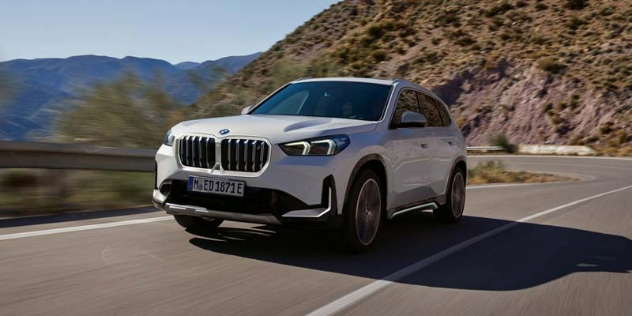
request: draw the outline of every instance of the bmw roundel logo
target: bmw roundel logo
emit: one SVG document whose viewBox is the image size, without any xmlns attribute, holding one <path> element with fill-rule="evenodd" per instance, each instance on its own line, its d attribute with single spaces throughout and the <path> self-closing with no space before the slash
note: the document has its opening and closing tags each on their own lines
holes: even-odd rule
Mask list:
<svg viewBox="0 0 632 316">
<path fill-rule="evenodd" d="M 219 131 L 220 135 L 225 135 L 229 133 L 231 131 L 228 129 L 223 129 Z"/>
</svg>

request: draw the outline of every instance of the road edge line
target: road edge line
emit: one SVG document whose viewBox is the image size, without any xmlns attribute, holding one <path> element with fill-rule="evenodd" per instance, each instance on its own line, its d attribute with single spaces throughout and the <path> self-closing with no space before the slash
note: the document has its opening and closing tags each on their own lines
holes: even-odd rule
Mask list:
<svg viewBox="0 0 632 316">
<path fill-rule="evenodd" d="M 81 231 L 105 228 L 133 225 L 158 222 L 172 219 L 172 216 L 162 216 L 160 217 L 155 217 L 144 219 L 129 220 L 123 221 L 88 225 L 69 227 L 52 229 L 33 231 L 0 235 L 0 241 L 7 240 L 39 236 L 57 234 L 71 232 Z"/>
</svg>

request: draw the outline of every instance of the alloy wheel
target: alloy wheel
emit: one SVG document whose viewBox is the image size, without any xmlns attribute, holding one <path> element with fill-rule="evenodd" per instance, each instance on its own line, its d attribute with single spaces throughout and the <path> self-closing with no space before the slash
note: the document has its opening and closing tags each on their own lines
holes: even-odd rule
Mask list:
<svg viewBox="0 0 632 316">
<path fill-rule="evenodd" d="M 374 179 L 368 179 L 362 186 L 359 193 L 356 205 L 355 219 L 356 221 L 356 231 L 360 242 L 365 245 L 369 245 L 373 240 L 377 233 L 380 221 L 381 203 L 381 195 L 379 185 Z"/>
<path fill-rule="evenodd" d="M 452 208 L 452 212 L 455 218 L 459 218 L 463 212 L 465 200 L 465 182 L 463 176 L 460 172 L 457 172 L 453 178 L 452 187 L 451 202 Z"/>
</svg>

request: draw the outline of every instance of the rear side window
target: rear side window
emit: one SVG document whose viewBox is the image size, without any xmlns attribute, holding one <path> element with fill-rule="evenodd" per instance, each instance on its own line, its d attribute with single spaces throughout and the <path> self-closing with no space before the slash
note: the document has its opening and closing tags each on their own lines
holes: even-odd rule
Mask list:
<svg viewBox="0 0 632 316">
<path fill-rule="evenodd" d="M 434 99 L 433 99 L 439 111 L 441 116 L 442 126 L 449 126 L 451 123 L 451 121 L 448 110 L 447 109 L 442 103 Z"/>
<path fill-rule="evenodd" d="M 415 112 L 417 113 L 421 113 L 415 91 L 406 89 L 401 92 L 398 99 L 393 118 L 391 125 L 395 126 L 401 123 L 401 119 L 404 112 L 409 111 Z"/>
<path fill-rule="evenodd" d="M 437 111 L 438 109 L 441 116 L 441 126 L 446 126 L 450 125 L 451 121 L 450 118 L 450 114 L 447 109 L 445 105 L 438 100 L 429 96 L 426 96 L 437 107 Z"/>
<path fill-rule="evenodd" d="M 422 110 L 427 119 L 427 127 L 438 127 L 442 126 L 442 119 L 439 111 L 435 103 L 436 101 L 431 97 L 417 91 L 417 96 L 421 105 Z"/>
</svg>

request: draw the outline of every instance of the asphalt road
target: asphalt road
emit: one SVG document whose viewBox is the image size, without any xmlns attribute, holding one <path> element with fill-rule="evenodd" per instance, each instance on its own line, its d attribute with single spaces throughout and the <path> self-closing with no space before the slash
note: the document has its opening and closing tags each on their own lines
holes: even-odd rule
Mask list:
<svg viewBox="0 0 632 316">
<path fill-rule="evenodd" d="M 469 187 L 467 193 L 465 216 L 459 224 L 443 225 L 435 222 L 429 212 L 400 216 L 385 226 L 373 252 L 362 255 L 346 254 L 335 247 L 336 235 L 331 233 L 225 222 L 218 234 L 201 236 L 186 232 L 164 213 L 150 210 L 94 213 L 0 221 L 0 315 L 299 315 L 303 314 L 384 315 L 632 315 L 632 160 L 610 159 L 512 156 L 492 158 L 504 160 L 511 169 L 570 174 L 583 180 L 578 182 L 526 185 Z M 470 157 L 470 165 L 474 164 L 489 157 Z"/>
</svg>

